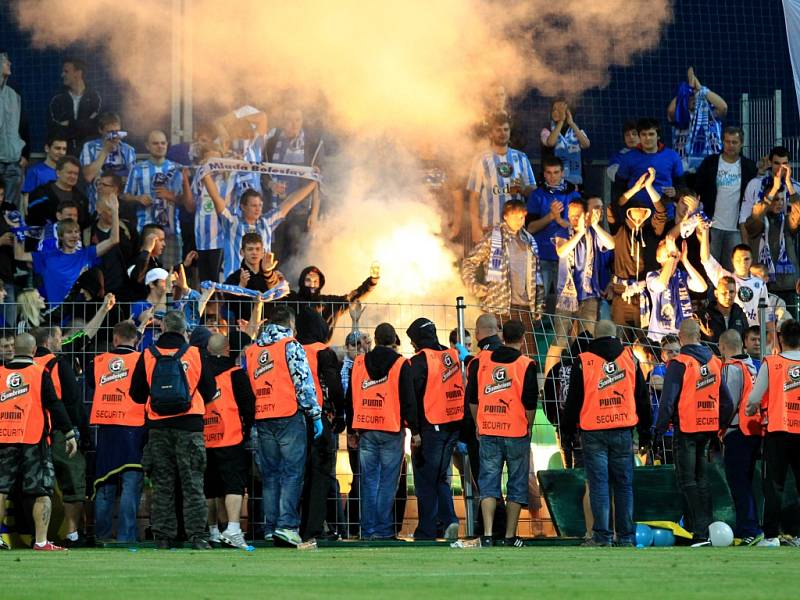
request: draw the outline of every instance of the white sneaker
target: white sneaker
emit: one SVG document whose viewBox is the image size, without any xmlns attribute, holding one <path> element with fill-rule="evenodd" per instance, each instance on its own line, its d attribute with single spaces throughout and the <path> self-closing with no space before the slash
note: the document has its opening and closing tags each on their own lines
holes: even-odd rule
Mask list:
<svg viewBox="0 0 800 600">
<path fill-rule="evenodd" d="M 235 548 L 245 550 L 250 550 L 253 548 L 248 545 L 241 531 L 229 534 L 227 531 L 221 534 L 221 541 L 226 545 Z"/>
<path fill-rule="evenodd" d="M 221 534 L 220 534 L 219 530 L 215 530 L 217 531 L 210 532 L 209 535 L 208 539 L 209 543 L 214 544 L 219 544 L 222 540 Z"/>
<path fill-rule="evenodd" d="M 295 546 L 297 546 L 302 543 L 302 539 L 299 535 L 297 531 L 289 529 L 281 528 L 277 528 L 273 534 L 273 538 L 276 538 Z"/>
<path fill-rule="evenodd" d="M 780 547 L 780 539 L 776 537 L 772 538 L 765 538 L 756 544 L 757 547 Z"/>
<path fill-rule="evenodd" d="M 454 541 L 458 539 L 459 529 L 459 522 L 453 522 L 445 529 L 444 534 L 444 538 L 449 541 Z"/>
</svg>

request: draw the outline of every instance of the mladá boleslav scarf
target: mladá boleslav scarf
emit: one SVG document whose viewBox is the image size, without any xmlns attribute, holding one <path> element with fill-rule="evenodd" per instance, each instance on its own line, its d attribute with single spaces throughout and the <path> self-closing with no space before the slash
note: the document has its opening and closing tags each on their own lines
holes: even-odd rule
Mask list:
<svg viewBox="0 0 800 600">
<path fill-rule="evenodd" d="M 784 230 L 787 206 L 785 202 L 783 211 L 776 216 L 780 228 L 779 241 L 779 249 L 777 261 L 773 260 L 769 245 L 769 235 L 770 221 L 768 215 L 764 214 L 764 228 L 759 240 L 758 257 L 759 262 L 765 265 L 768 271 L 770 282 L 774 282 L 777 275 L 791 274 L 795 272 L 795 267 L 788 258 Z M 772 174 L 767 174 L 762 179 L 762 184 L 758 196 L 761 201 L 771 191 L 773 179 Z M 779 193 L 786 191 L 785 185 L 782 181 Z"/>
</svg>

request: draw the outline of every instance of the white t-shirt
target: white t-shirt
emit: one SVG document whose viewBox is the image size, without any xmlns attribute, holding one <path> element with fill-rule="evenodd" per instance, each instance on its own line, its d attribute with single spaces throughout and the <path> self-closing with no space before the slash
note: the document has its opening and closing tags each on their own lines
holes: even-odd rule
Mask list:
<svg viewBox="0 0 800 600">
<path fill-rule="evenodd" d="M 759 300 L 763 297 L 768 302 L 768 293 L 767 286 L 761 278 L 753 276 L 743 278 L 722 268 L 714 257 L 710 256 L 708 260 L 702 263 L 711 282 L 715 287 L 722 276 L 731 276 L 735 280 L 736 290 L 735 303 L 742 308 L 748 320 L 749 326 L 759 325 L 758 310 Z"/>
<path fill-rule="evenodd" d="M 737 226 L 739 214 L 739 197 L 741 186 L 741 160 L 739 159 L 734 163 L 729 163 L 720 157 L 716 180 L 717 193 L 715 211 L 713 217 L 713 228 L 728 231 L 738 231 Z"/>
</svg>

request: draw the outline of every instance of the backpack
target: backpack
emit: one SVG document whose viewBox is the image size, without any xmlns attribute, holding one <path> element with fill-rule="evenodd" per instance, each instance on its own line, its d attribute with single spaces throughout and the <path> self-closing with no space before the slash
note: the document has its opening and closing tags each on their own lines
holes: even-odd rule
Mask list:
<svg viewBox="0 0 800 600">
<path fill-rule="evenodd" d="M 181 359 L 190 346 L 186 344 L 173 354 L 161 354 L 155 346 L 151 346 L 150 350 L 155 359 L 155 363 L 150 384 L 150 407 L 158 416 L 174 416 L 188 411 L 191 405 L 191 393 Z"/>
</svg>

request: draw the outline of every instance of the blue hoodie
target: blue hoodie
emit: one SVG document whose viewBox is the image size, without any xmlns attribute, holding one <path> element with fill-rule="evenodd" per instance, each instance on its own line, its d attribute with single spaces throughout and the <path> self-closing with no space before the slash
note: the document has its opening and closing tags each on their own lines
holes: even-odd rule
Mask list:
<svg viewBox="0 0 800 600">
<path fill-rule="evenodd" d="M 680 426 L 677 407 L 678 407 L 685 371 L 685 366 L 677 360 L 671 360 L 667 365 L 655 429 L 658 434 L 665 434 L 671 421 L 674 425 L 674 429 L 680 432 Z M 733 402 L 726 384 L 724 377 L 720 384 L 719 401 L 720 423 L 728 423 L 733 413 Z M 709 347 L 699 344 L 690 344 L 682 347 L 680 353 L 694 358 L 702 364 L 706 364 L 711 360 L 713 353 Z"/>
</svg>

